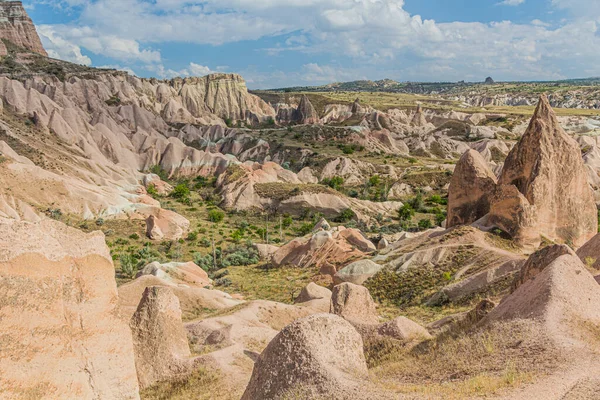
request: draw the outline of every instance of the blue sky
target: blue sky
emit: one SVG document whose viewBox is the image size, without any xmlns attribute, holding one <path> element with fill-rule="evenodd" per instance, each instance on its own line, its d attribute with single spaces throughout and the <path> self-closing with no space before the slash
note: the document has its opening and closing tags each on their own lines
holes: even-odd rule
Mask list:
<svg viewBox="0 0 600 400">
<path fill-rule="evenodd" d="M 319 85 L 337 81 L 392 78 L 401 81 L 481 81 L 488 75 L 497 80 L 544 80 L 596 76 L 600 76 L 600 0 L 23 0 L 24 4 L 37 27 L 45 47 L 53 57 L 93 66 L 107 66 L 127 70 L 139 76 L 166 78 L 177 76 L 202 75 L 212 72 L 236 72 L 244 76 L 250 88 L 269 88 L 302 85 Z"/>
</svg>

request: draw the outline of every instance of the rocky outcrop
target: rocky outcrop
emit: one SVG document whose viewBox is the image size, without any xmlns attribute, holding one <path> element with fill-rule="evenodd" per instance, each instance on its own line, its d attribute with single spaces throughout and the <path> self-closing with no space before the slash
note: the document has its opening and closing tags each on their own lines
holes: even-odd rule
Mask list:
<svg viewBox="0 0 600 400">
<path fill-rule="evenodd" d="M 241 400 L 298 398 L 307 399 L 327 398 L 344 399 L 357 398 L 361 384 L 367 380 L 368 372 L 363 350 L 363 342 L 357 331 L 345 320 L 334 315 L 319 314 L 298 321 L 284 328 L 271 342 L 263 352 L 254 366 L 252 377 Z"/>
<path fill-rule="evenodd" d="M 295 112 L 294 111 L 293 121 L 299 124 L 319 124 L 319 116 L 307 95 L 302 95 L 299 105 Z"/>
<path fill-rule="evenodd" d="M 370 260 L 366 259 L 364 260 L 360 260 L 352 263 L 340 270 L 334 275 L 334 284 L 339 284 L 347 282 L 357 285 L 361 285 L 368 279 L 373 276 L 384 267 Z"/>
<path fill-rule="evenodd" d="M 38 397 L 59 398 L 90 398 L 139 399 L 131 335 L 127 323 L 117 318 L 117 291 L 112 260 L 102 233 L 85 234 L 55 221 L 45 220 L 37 223 L 6 221 L 0 222 L 0 290 L 3 305 L 0 309 L 0 327 L 4 343 L 0 348 L 0 397 L 9 398 Z"/>
<path fill-rule="evenodd" d="M 397 340 L 404 344 L 414 342 L 419 342 L 425 340 L 432 339 L 431 334 L 423 327 L 410 319 L 403 317 L 398 317 L 393 320 L 382 324 L 378 327 L 377 331 L 379 335 Z"/>
<path fill-rule="evenodd" d="M 522 267 L 519 275 L 513 285 L 515 289 L 527 282 L 529 280 L 533 279 L 558 258 L 564 255 L 577 256 L 574 251 L 565 245 L 552 245 L 544 248 L 531 255 Z"/>
<path fill-rule="evenodd" d="M 486 325 L 499 322 L 517 321 L 523 319 L 534 321 L 541 324 L 538 329 L 550 338 L 555 346 L 567 348 L 571 351 L 575 349 L 588 350 L 591 341 L 596 340 L 591 337 L 591 332 L 573 328 L 585 324 L 591 326 L 597 326 L 600 322 L 600 312 L 596 306 L 600 300 L 600 286 L 577 257 L 567 253 L 550 262 L 542 271 L 524 283 L 514 292 L 508 296 L 481 321 L 480 325 Z"/>
<path fill-rule="evenodd" d="M 469 150 L 462 156 L 457 164 L 453 174 L 448 192 L 448 208 L 447 229 L 459 225 L 468 225 L 476 221 L 490 212 L 490 197 L 494 192 L 497 182 L 496 177 L 490 169 L 485 161 L 477 151 L 473 150 Z"/>
<path fill-rule="evenodd" d="M 21 1 L 0 1 L 0 39 L 8 40 L 16 45 L 44 56 L 48 56 L 37 33 L 34 25 L 23 6 Z M 6 55 L 7 53 L 5 45 L 2 42 L 0 50 L 0 55 Z"/>
<path fill-rule="evenodd" d="M 158 209 L 155 214 L 149 216 L 146 221 L 146 236 L 152 240 L 178 240 L 184 237 L 188 232 L 190 223 L 187 219 L 172 211 L 163 209 Z"/>
<path fill-rule="evenodd" d="M 244 302 L 234 298 L 229 294 L 216 290 L 211 290 L 204 287 L 197 287 L 189 284 L 182 284 L 162 279 L 153 275 L 144 275 L 126 284 L 119 286 L 119 309 L 121 318 L 128 322 L 136 311 L 146 289 L 150 287 L 164 287 L 168 288 L 178 297 L 183 315 L 184 319 L 188 320 L 197 316 L 198 310 L 208 309 L 213 310 L 221 310 L 239 305 Z"/>
<path fill-rule="evenodd" d="M 137 374 L 140 386 L 143 389 L 161 381 L 179 379 L 190 373 L 192 365 L 190 348 L 188 344 L 186 332 L 183 326 L 179 301 L 170 289 L 165 287 L 151 287 L 146 289 L 136 311 L 131 320 L 130 325 L 132 330 Z"/>
<path fill-rule="evenodd" d="M 162 264 L 158 262 L 152 262 L 144 267 L 137 273 L 136 278 L 149 275 L 157 277 L 165 281 L 175 285 L 184 285 L 190 287 L 195 287 L 202 288 L 211 285 L 212 282 L 205 271 L 193 262 L 185 262 L 187 263 L 176 262 L 166 263 Z"/>
<path fill-rule="evenodd" d="M 334 275 L 340 269 L 353 261 L 364 258 L 368 254 L 375 251 L 375 246 L 356 229 L 347 229 L 343 227 L 337 227 L 329 231 L 320 231 L 309 237 L 295 239 L 282 247 L 273 255 L 271 263 L 276 267 L 291 265 L 303 268 L 308 267 L 320 268 L 323 273 Z"/>
<path fill-rule="evenodd" d="M 594 236 L 591 240 L 581 247 L 577 252 L 578 257 L 582 260 L 582 262 L 588 266 L 593 268 L 600 269 L 600 233 L 599 235 Z"/>
<path fill-rule="evenodd" d="M 571 243 L 578 247 L 584 244 L 598 232 L 596 207 L 579 147 L 576 142 L 564 132 L 548 102 L 547 96 L 542 96 L 527 131 L 506 159 L 499 181 L 499 185 L 514 186 L 519 191 L 510 197 L 520 204 L 513 208 L 513 217 L 510 222 L 493 210 L 491 215 L 500 228 L 519 238 L 525 238 L 542 235 L 550 239 Z M 534 211 L 527 211 L 528 205 L 534 206 Z"/>
<path fill-rule="evenodd" d="M 364 325 L 371 325 L 378 324 L 379 320 L 375 304 L 367 288 L 349 283 L 344 283 L 334 287 L 332 294 L 330 313 L 335 314 L 343 318 L 357 326 Z"/>
</svg>

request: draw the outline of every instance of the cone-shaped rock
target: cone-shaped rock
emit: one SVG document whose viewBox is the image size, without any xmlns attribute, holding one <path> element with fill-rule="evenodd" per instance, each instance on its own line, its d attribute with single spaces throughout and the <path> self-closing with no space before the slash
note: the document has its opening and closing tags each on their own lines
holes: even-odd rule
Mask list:
<svg viewBox="0 0 600 400">
<path fill-rule="evenodd" d="M 461 158 L 457 164 L 449 188 L 448 213 L 448 218 L 447 227 L 450 228 L 459 225 L 468 225 L 485 216 L 490 210 L 490 196 L 494 191 L 496 187 L 497 179 L 479 152 L 472 150 L 468 150 Z"/>
<path fill-rule="evenodd" d="M 191 371 L 190 351 L 186 333 L 182 322 L 180 304 L 178 299 L 170 288 L 154 286 L 146 288 L 137 310 L 130 321 L 134 345 L 135 360 L 139 383 L 141 388 L 145 388 L 157 382 L 182 377 Z"/>
<path fill-rule="evenodd" d="M 417 107 L 417 110 L 411 122 L 411 125 L 417 127 L 422 127 L 428 124 L 427 123 L 427 122 L 423 113 L 422 114 L 422 109 L 420 103 Z"/>
<path fill-rule="evenodd" d="M 507 158 L 499 181 L 499 185 L 514 185 L 530 204 L 535 206 L 535 222 L 530 226 L 522 226 L 522 229 L 533 230 L 550 239 L 572 243 L 576 246 L 582 245 L 590 239 L 598 232 L 597 221 L 597 210 L 589 183 L 579 147 L 575 141 L 567 135 L 560 125 L 550 105 L 546 96 L 542 96 L 529 126 L 526 132 Z M 519 223 L 517 217 L 514 223 Z"/>
<path fill-rule="evenodd" d="M 306 95 L 302 95 L 301 100 L 297 109 L 295 113 L 294 120 L 300 124 L 315 124 L 319 123 L 319 118 L 318 114 L 309 99 Z"/>
</svg>

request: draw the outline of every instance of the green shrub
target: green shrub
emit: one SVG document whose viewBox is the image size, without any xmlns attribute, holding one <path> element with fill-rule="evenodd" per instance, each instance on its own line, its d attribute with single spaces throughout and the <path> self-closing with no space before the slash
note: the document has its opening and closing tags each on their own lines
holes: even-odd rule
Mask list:
<svg viewBox="0 0 600 400">
<path fill-rule="evenodd" d="M 285 229 L 289 228 L 293 223 L 293 218 L 290 216 L 288 216 L 282 219 L 282 227 Z"/>
<path fill-rule="evenodd" d="M 121 271 L 123 275 L 129 278 L 133 279 L 137 273 L 138 269 L 136 260 L 133 255 L 129 254 L 121 254 L 119 258 Z"/>
<path fill-rule="evenodd" d="M 105 222 L 103 218 L 98 218 L 95 222 L 97 226 L 103 226 Z"/>
<path fill-rule="evenodd" d="M 47 215 L 51 218 L 56 220 L 60 220 L 63 215 L 62 211 L 61 210 L 57 208 L 55 209 L 50 209 L 50 208 L 46 210 L 46 215 Z"/>
<path fill-rule="evenodd" d="M 188 198 L 190 194 L 190 190 L 187 184 L 188 183 L 181 183 L 177 185 L 176 186 L 171 193 L 170 196 L 177 199 L 183 199 Z"/>
<path fill-rule="evenodd" d="M 419 228 L 423 230 L 431 229 L 433 226 L 433 225 L 430 219 L 421 219 L 418 223 Z"/>
<path fill-rule="evenodd" d="M 149 170 L 149 172 L 159 176 L 161 179 L 161 180 L 165 181 L 168 179 L 168 175 L 166 171 L 162 169 L 163 168 L 159 165 L 154 165 L 156 166 L 152 166 Z"/>
<path fill-rule="evenodd" d="M 335 176 L 331 178 L 327 178 L 323 179 L 321 183 L 324 185 L 331 187 L 331 188 L 339 191 L 344 183 L 344 179 L 343 178 L 338 176 Z"/>
<path fill-rule="evenodd" d="M 314 224 L 310 223 L 304 223 L 301 227 L 297 228 L 296 231 L 297 232 L 299 236 L 304 236 L 312 232 L 313 228 L 314 228 Z"/>
<path fill-rule="evenodd" d="M 355 212 L 350 209 L 345 209 L 339 216 L 335 218 L 335 222 L 344 223 L 348 222 L 356 218 L 356 216 Z"/>
<path fill-rule="evenodd" d="M 208 238 L 204 237 L 200 240 L 199 244 L 202 248 L 203 247 L 207 248 L 211 246 L 211 242 Z"/>
<path fill-rule="evenodd" d="M 189 233 L 186 239 L 189 241 L 196 241 L 198 238 L 198 233 L 194 231 Z"/>
<path fill-rule="evenodd" d="M 242 246 L 237 246 L 227 249 L 224 253 L 222 260 L 222 267 L 237 266 L 244 266 L 256 264 L 260 261 L 258 251 L 254 246 L 250 245 L 244 245 Z"/>
<path fill-rule="evenodd" d="M 129 237 L 129 239 L 135 240 L 139 240 L 140 238 L 139 234 L 135 233 L 133 235 L 132 233 Z"/>
<path fill-rule="evenodd" d="M 154 184 L 150 184 L 149 186 L 148 184 L 147 192 L 150 196 L 154 197 L 158 196 L 158 192 L 155 185 Z"/>
<path fill-rule="evenodd" d="M 415 211 L 409 203 L 403 205 L 403 207 L 398 210 L 398 216 L 400 220 L 404 222 L 409 221 L 410 221 L 415 214 Z"/>
<path fill-rule="evenodd" d="M 222 222 L 225 216 L 224 212 L 214 209 L 209 211 L 208 216 L 209 221 L 210 221 L 214 223 L 218 223 Z"/>
<path fill-rule="evenodd" d="M 232 285 L 233 284 L 232 279 L 224 277 L 226 278 L 222 278 L 215 280 L 215 286 L 226 287 L 228 287 Z"/>
</svg>

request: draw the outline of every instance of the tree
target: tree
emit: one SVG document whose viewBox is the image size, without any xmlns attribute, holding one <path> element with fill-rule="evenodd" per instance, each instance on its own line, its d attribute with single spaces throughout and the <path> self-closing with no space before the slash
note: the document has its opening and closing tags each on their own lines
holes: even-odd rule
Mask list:
<svg viewBox="0 0 600 400">
<path fill-rule="evenodd" d="M 409 221 L 410 221 L 415 214 L 415 211 L 410 204 L 406 203 L 403 207 L 398 210 L 398 216 L 400 220 L 404 222 Z"/>
</svg>

